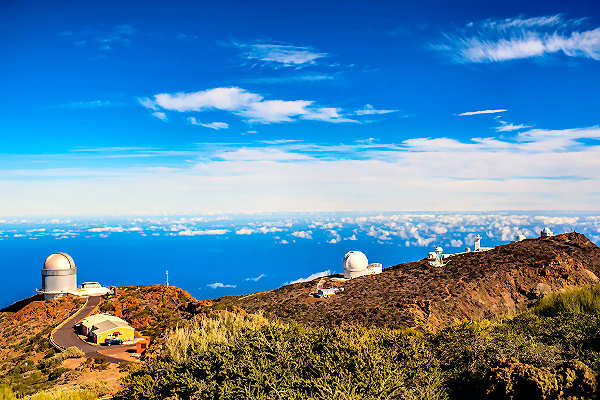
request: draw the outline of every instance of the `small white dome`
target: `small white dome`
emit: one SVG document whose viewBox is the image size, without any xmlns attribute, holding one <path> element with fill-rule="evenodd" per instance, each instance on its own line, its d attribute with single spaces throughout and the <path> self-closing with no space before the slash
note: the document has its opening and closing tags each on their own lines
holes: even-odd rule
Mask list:
<svg viewBox="0 0 600 400">
<path fill-rule="evenodd" d="M 45 260 L 43 269 L 48 270 L 64 270 L 75 269 L 75 265 L 74 261 L 71 256 L 65 253 L 54 253 L 49 256 Z"/>
<path fill-rule="evenodd" d="M 359 251 L 350 251 L 344 256 L 343 263 L 343 267 L 345 272 L 357 272 L 366 270 L 368 266 L 368 260 L 365 254 Z"/>
</svg>

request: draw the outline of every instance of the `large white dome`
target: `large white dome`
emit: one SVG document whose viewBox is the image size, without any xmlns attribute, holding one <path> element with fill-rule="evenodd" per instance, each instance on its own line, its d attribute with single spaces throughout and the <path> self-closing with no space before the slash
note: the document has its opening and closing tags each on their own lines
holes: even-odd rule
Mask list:
<svg viewBox="0 0 600 400">
<path fill-rule="evenodd" d="M 343 264 L 344 272 L 357 272 L 366 270 L 368 266 L 368 260 L 365 254 L 359 251 L 349 251 L 344 257 Z"/>
<path fill-rule="evenodd" d="M 49 256 L 45 259 L 43 270 L 65 270 L 76 269 L 74 261 L 71 256 L 65 253 L 54 253 Z"/>
</svg>

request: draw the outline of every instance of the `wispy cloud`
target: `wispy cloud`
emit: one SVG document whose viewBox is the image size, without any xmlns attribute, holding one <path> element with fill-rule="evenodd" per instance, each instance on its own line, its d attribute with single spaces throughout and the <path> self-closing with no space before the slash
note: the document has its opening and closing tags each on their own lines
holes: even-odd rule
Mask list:
<svg viewBox="0 0 600 400">
<path fill-rule="evenodd" d="M 441 42 L 433 45 L 434 49 L 447 53 L 456 61 L 462 63 L 478 63 L 499 62 L 516 59 L 539 57 L 550 54 L 561 53 L 570 57 L 579 57 L 600 60 L 600 28 L 585 30 L 581 29 L 586 19 L 565 19 L 561 14 L 529 18 L 518 17 L 499 20 L 487 20 L 470 23 L 458 32 L 446 34 Z"/>
<path fill-rule="evenodd" d="M 281 76 L 267 77 L 253 78 L 245 79 L 244 82 L 259 84 L 277 84 L 286 83 L 309 82 L 329 81 L 335 79 L 335 76 L 331 74 L 316 73 L 314 74 L 301 74 Z"/>
<path fill-rule="evenodd" d="M 498 132 L 508 132 L 530 128 L 531 128 L 531 126 L 523 124 L 516 124 L 510 123 L 500 120 L 497 121 L 501 124 L 494 129 Z"/>
<path fill-rule="evenodd" d="M 223 229 L 215 229 L 201 230 L 186 229 L 176 233 L 180 236 L 195 236 L 216 235 L 222 235 L 226 234 L 230 231 L 229 230 Z"/>
<path fill-rule="evenodd" d="M 506 109 L 489 109 L 485 110 L 480 110 L 476 111 L 464 112 L 457 115 L 461 116 L 467 116 L 483 114 L 489 114 L 506 112 L 508 110 Z"/>
<path fill-rule="evenodd" d="M 108 100 L 88 100 L 86 101 L 80 101 L 65 103 L 54 106 L 54 108 L 77 109 L 87 109 L 107 107 L 120 106 L 124 104 L 121 102 L 116 102 Z"/>
<path fill-rule="evenodd" d="M 68 40 L 73 40 L 73 44 L 78 47 L 95 47 L 105 53 L 113 50 L 116 46 L 123 47 L 127 47 L 131 45 L 131 40 L 133 36 L 137 31 L 132 25 L 126 24 L 121 24 L 108 29 L 90 29 L 80 32 L 66 31 L 58 34 Z"/>
<path fill-rule="evenodd" d="M 266 276 L 265 274 L 261 274 L 255 277 L 249 277 L 244 280 L 249 281 L 257 282 Z"/>
<path fill-rule="evenodd" d="M 217 130 L 225 129 L 229 128 L 229 124 L 228 124 L 224 122 L 219 122 L 203 123 L 199 121 L 194 117 L 188 117 L 188 122 L 193 125 L 205 127 L 210 129 Z"/>
<path fill-rule="evenodd" d="M 315 120 L 333 123 L 356 123 L 359 122 L 345 116 L 340 108 L 315 106 L 315 102 L 311 100 L 266 100 L 260 95 L 238 87 L 226 87 L 209 89 L 195 92 L 163 93 L 155 95 L 151 98 L 138 98 L 139 103 L 146 108 L 153 110 L 164 110 L 182 112 L 199 112 L 211 110 L 218 110 L 231 112 L 246 119 L 251 123 L 261 123 L 265 124 L 295 121 L 299 119 L 310 120 Z M 224 122 L 217 125 L 197 123 L 200 125 L 214 129 L 225 129 Z M 195 117 L 190 117 L 189 122 L 196 121 Z"/>
<path fill-rule="evenodd" d="M 323 271 L 312 274 L 305 278 L 301 278 L 291 281 L 284 283 L 284 285 L 286 285 L 304 282 L 308 282 L 316 279 L 319 278 L 333 274 L 333 270 L 326 270 L 324 271 Z"/>
<path fill-rule="evenodd" d="M 213 282 L 215 283 L 207 284 L 206 286 L 213 289 L 222 288 L 236 288 L 237 286 L 238 285 L 230 284 L 225 284 L 221 282 Z"/>
<path fill-rule="evenodd" d="M 363 115 L 376 115 L 394 113 L 399 111 L 400 110 L 392 109 L 376 109 L 370 104 L 366 104 L 363 109 L 357 110 L 353 113 L 356 115 L 362 116 Z"/>
<path fill-rule="evenodd" d="M 163 121 L 167 121 L 168 119 L 165 113 L 160 111 L 156 111 L 158 112 L 153 112 L 151 115 Z"/>
<path fill-rule="evenodd" d="M 293 67 L 297 68 L 309 65 L 315 64 L 317 60 L 327 56 L 327 54 L 319 52 L 310 47 L 302 46 L 296 46 L 283 44 L 261 43 L 250 44 L 246 43 L 233 43 L 241 52 L 241 56 L 248 60 L 260 62 L 264 64 L 271 65 L 275 67 Z"/>
</svg>

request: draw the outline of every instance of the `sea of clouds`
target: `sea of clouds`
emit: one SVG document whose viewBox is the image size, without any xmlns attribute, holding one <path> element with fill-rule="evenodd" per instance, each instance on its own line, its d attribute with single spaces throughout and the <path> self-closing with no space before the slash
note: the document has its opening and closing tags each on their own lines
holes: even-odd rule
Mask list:
<svg viewBox="0 0 600 400">
<path fill-rule="evenodd" d="M 600 243 L 600 215 L 564 213 L 508 213 L 371 213 L 359 214 L 331 213 L 252 215 L 184 216 L 137 217 L 109 220 L 104 218 L 74 219 L 26 219 L 20 218 L 0 219 L 0 239 L 19 238 L 34 240 L 44 237 L 65 240 L 76 237 L 103 238 L 118 234 L 149 236 L 185 237 L 230 235 L 241 238 L 252 235 L 268 235 L 277 243 L 290 245 L 303 241 L 316 241 L 320 243 L 335 244 L 344 241 L 364 240 L 404 247 L 429 247 L 436 245 L 458 248 L 472 245 L 474 236 L 480 233 L 484 239 L 496 244 L 512 240 L 519 234 L 535 238 L 544 227 L 549 227 L 556 233 L 576 231 L 585 234 L 595 243 Z"/>
</svg>

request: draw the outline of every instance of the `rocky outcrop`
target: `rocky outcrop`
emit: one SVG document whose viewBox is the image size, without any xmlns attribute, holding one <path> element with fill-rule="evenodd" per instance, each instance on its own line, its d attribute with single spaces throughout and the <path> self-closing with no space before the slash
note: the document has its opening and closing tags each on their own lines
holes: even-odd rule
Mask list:
<svg viewBox="0 0 600 400">
<path fill-rule="evenodd" d="M 425 260 L 397 265 L 386 269 L 379 275 L 366 276 L 341 283 L 329 282 L 330 285 L 341 285 L 345 288 L 344 292 L 326 299 L 310 296 L 318 281 L 301 283 L 285 286 L 276 290 L 243 296 L 224 297 L 214 301 L 216 307 L 239 306 L 251 312 L 262 310 L 269 315 L 276 316 L 283 320 L 294 321 L 316 325 L 339 325 L 345 323 L 354 323 L 368 326 L 391 327 L 403 327 L 419 325 L 434 329 L 463 320 L 515 314 L 525 309 L 528 305 L 547 294 L 571 287 L 596 283 L 600 274 L 600 248 L 579 233 L 569 233 L 546 238 L 529 239 L 496 247 L 490 251 L 459 254 L 448 259 L 445 267 L 431 267 Z"/>
</svg>

